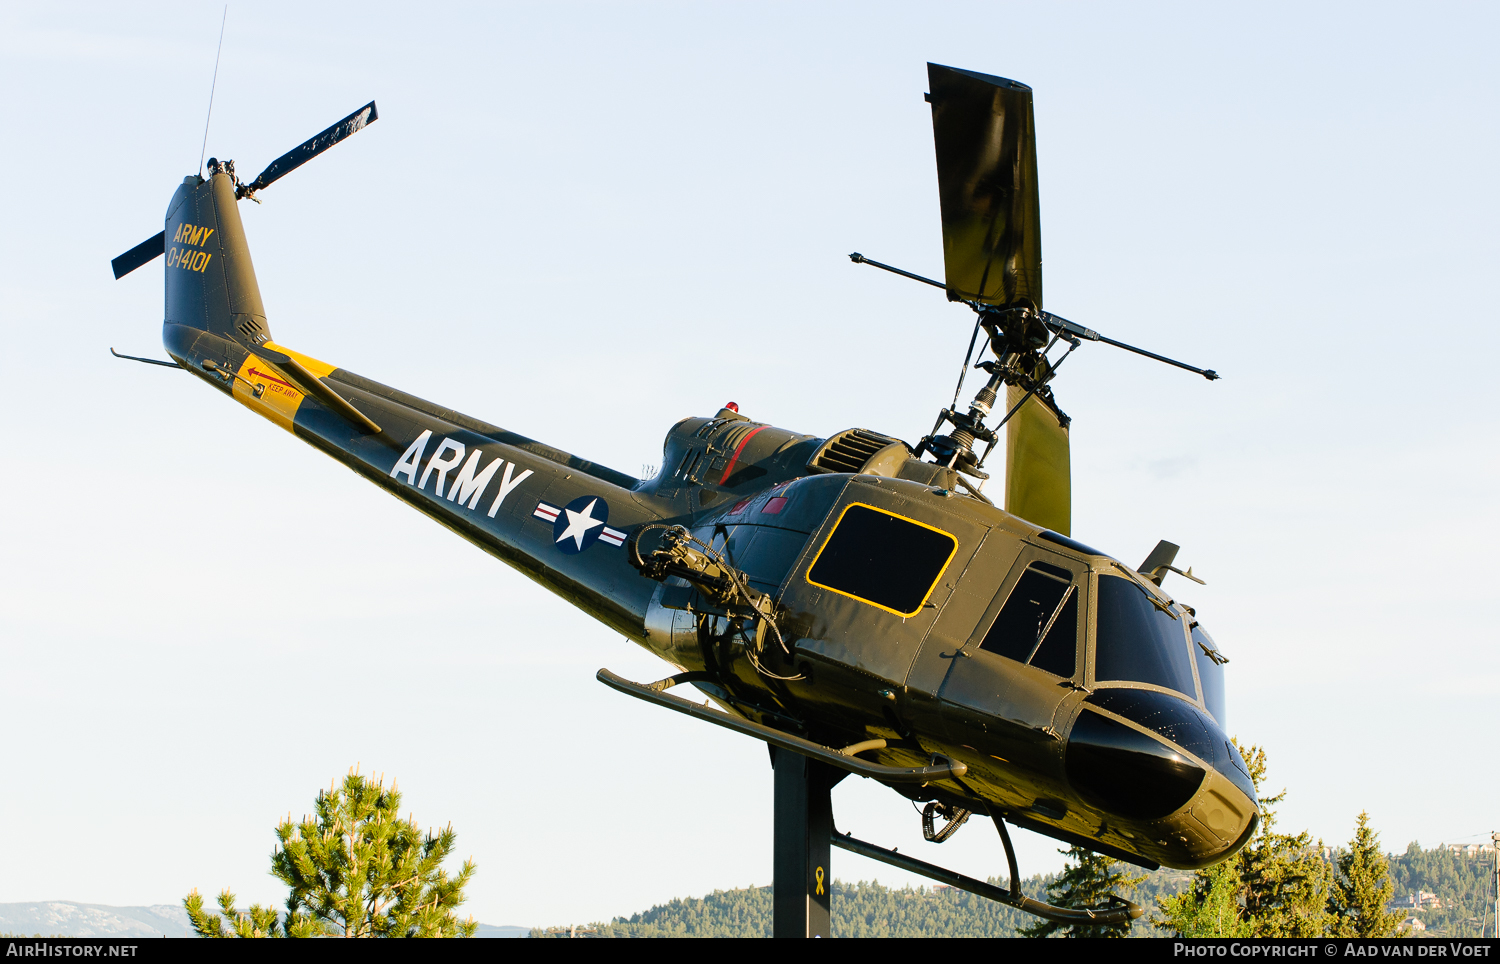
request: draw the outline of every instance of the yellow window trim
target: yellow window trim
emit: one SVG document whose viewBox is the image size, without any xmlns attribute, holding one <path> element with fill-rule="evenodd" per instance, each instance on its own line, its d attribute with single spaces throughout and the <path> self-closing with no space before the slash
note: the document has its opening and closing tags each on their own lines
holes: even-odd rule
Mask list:
<svg viewBox="0 0 1500 964">
<path fill-rule="evenodd" d="M 841 512 L 830 534 L 807 567 L 805 578 L 809 584 L 852 599 L 904 618 L 909 618 L 920 613 L 943 576 L 957 551 L 958 541 L 953 534 L 921 521 L 869 504 L 851 501 Z M 916 609 L 910 612 L 901 612 L 872 601 L 815 581 L 810 576 L 822 554 L 836 533 L 848 511 L 856 507 L 861 507 L 896 518 L 947 537 L 952 543 L 952 549 Z"/>
</svg>

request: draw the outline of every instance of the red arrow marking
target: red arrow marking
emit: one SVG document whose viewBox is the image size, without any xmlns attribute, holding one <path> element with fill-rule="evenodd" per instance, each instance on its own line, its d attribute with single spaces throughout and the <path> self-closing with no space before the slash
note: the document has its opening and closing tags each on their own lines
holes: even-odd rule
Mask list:
<svg viewBox="0 0 1500 964">
<path fill-rule="evenodd" d="M 294 390 L 296 390 L 294 386 L 282 380 L 263 372 L 259 371 L 252 366 L 248 371 L 251 376 L 258 376 L 285 386 Z"/>
</svg>

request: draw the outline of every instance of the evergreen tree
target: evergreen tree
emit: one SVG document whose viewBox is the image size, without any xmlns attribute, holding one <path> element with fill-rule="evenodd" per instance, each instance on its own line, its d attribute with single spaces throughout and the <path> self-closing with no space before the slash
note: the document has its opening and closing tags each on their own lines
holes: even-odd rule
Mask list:
<svg viewBox="0 0 1500 964">
<path fill-rule="evenodd" d="M 1389 869 L 1397 896 L 1428 890 L 1439 900 L 1413 912 L 1427 925 L 1423 937 L 1450 937 L 1473 936 L 1477 929 L 1472 922 L 1483 919 L 1488 929 L 1494 926 L 1493 856 L 1489 854 L 1473 856 L 1458 854 L 1442 846 L 1426 851 L 1413 841 L 1402 855 L 1388 855 Z"/>
<path fill-rule="evenodd" d="M 1251 936 L 1252 929 L 1243 912 L 1240 901 L 1242 885 L 1242 864 L 1239 854 L 1195 874 L 1193 887 L 1180 893 L 1157 900 L 1162 915 L 1153 919 L 1155 926 L 1174 931 L 1176 935 L 1189 938 L 1242 938 Z"/>
<path fill-rule="evenodd" d="M 1357 820 L 1356 832 L 1348 851 L 1338 857 L 1338 871 L 1329 894 L 1328 910 L 1333 920 L 1330 935 L 1342 937 L 1367 938 L 1394 936 L 1402 918 L 1401 914 L 1386 911 L 1385 906 L 1392 898 L 1394 889 L 1385 858 L 1380 852 L 1378 836 L 1368 825 L 1368 812 L 1361 812 Z"/>
<path fill-rule="evenodd" d="M 308 937 L 328 935 L 351 937 L 470 937 L 478 927 L 474 920 L 458 921 L 454 909 L 464 901 L 462 891 L 476 869 L 470 860 L 452 878 L 440 867 L 453 850 L 456 837 L 451 827 L 422 835 L 413 819 L 399 818 L 400 792 L 351 771 L 340 787 L 336 782 L 316 796 L 315 814 L 294 825 L 289 816 L 275 828 L 280 845 L 273 852 L 271 873 L 290 888 L 286 914 L 278 920 L 276 909 L 253 904 L 247 913 L 236 912 L 233 894 L 225 889 L 218 902 L 225 918 L 204 912 L 202 898 L 195 889 L 183 902 L 195 930 L 202 937 Z M 223 918 L 231 922 L 228 933 L 223 926 Z"/>
<path fill-rule="evenodd" d="M 1072 908 L 1091 908 L 1106 905 L 1115 890 L 1133 886 L 1143 880 L 1143 876 L 1129 877 L 1116 868 L 1113 860 L 1080 846 L 1075 846 L 1063 851 L 1070 859 L 1062 874 L 1047 885 L 1048 900 L 1056 906 Z M 1130 923 L 1104 924 L 1066 924 L 1044 920 L 1020 928 L 1020 935 L 1030 937 L 1046 937 L 1061 931 L 1063 936 L 1073 938 L 1094 937 L 1123 938 L 1130 932 Z"/>
<path fill-rule="evenodd" d="M 1225 936 L 1283 937 L 1314 937 L 1323 935 L 1330 923 L 1327 904 L 1332 872 L 1307 833 L 1285 834 L 1276 832 L 1275 806 L 1285 800 L 1286 790 L 1266 797 L 1262 789 L 1267 769 L 1265 749 L 1253 746 L 1241 751 L 1248 772 L 1256 788 L 1262 814 L 1260 828 L 1248 845 L 1234 858 L 1196 872 L 1193 887 L 1182 894 L 1157 901 L 1161 914 L 1152 923 L 1183 936 L 1212 936 L 1208 932 L 1221 927 Z"/>
<path fill-rule="evenodd" d="M 1267 769 L 1266 755 L 1263 748 L 1252 746 L 1242 753 L 1260 801 L 1262 820 L 1258 833 L 1241 853 L 1241 900 L 1254 937 L 1321 937 L 1328 928 L 1327 897 L 1331 879 L 1330 868 L 1322 858 L 1320 845 L 1315 848 L 1309 833 L 1287 834 L 1275 832 L 1276 816 L 1273 807 L 1285 801 L 1286 789 L 1267 797 L 1261 791 Z"/>
<path fill-rule="evenodd" d="M 235 908 L 235 895 L 227 888 L 220 893 L 217 902 L 223 913 L 223 917 L 206 913 L 203 909 L 203 898 L 195 888 L 183 902 L 190 921 L 199 936 L 215 938 L 279 938 L 285 936 L 279 925 L 278 914 L 274 907 L 252 904 L 248 911 L 241 912 Z M 226 933 L 223 924 L 227 919 L 231 932 Z"/>
</svg>

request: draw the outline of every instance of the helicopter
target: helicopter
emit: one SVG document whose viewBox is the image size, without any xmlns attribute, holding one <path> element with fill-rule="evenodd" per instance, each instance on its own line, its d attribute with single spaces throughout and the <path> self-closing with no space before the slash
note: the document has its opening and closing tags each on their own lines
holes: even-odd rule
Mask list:
<svg viewBox="0 0 1500 964">
<path fill-rule="evenodd" d="M 1225 657 L 1195 612 L 1162 588 L 1167 574 L 1202 581 L 1174 565 L 1179 547 L 1163 541 L 1136 567 L 1072 538 L 1069 419 L 1052 390 L 1060 365 L 1085 342 L 1107 343 L 1215 380 L 1219 374 L 1126 344 L 1044 310 L 1032 88 L 998 76 L 928 64 L 946 277 L 940 282 L 854 253 L 850 259 L 939 289 L 976 315 L 954 399 L 916 444 L 859 426 L 823 438 L 755 421 L 733 402 L 669 428 L 657 474 L 640 479 L 297 352 L 272 337 L 237 204 L 379 119 L 373 101 L 274 161 L 248 184 L 217 157 L 182 181 L 168 203 L 164 230 L 111 262 L 117 280 L 161 256 L 165 265 L 164 347 L 171 360 L 115 356 L 185 371 L 333 458 L 664 660 L 674 673 L 646 684 L 600 669 L 597 679 L 618 692 L 766 742 L 775 775 L 775 934 L 826 937 L 831 896 L 830 847 L 855 852 L 1056 921 L 1116 924 L 1140 917 L 1143 909 L 1116 896 L 1095 908 L 1058 908 L 1023 894 L 1008 824 L 1144 867 L 1204 868 L 1235 854 L 1254 835 L 1261 813 L 1247 765 L 1224 731 Z M 836 831 L 829 790 L 850 773 L 879 782 L 921 807 L 924 838 L 943 844 L 974 815 L 991 818 L 1006 850 L 1010 885 L 1006 889 Z M 1005 458 L 1001 505 L 984 493 L 987 459 L 1000 447 Z M 967 406 L 958 403 L 969 370 L 988 376 Z M 668 692 L 691 685 L 705 704 Z"/>
</svg>

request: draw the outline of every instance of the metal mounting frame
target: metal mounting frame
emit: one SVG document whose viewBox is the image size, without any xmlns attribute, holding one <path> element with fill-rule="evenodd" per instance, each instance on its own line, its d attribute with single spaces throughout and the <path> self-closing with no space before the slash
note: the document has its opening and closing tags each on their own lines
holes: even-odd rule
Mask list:
<svg viewBox="0 0 1500 964">
<path fill-rule="evenodd" d="M 828 855 L 830 845 L 967 891 L 1048 920 L 1066 924 L 1123 924 L 1143 916 L 1142 906 L 1112 895 L 1110 906 L 1078 909 L 1057 907 L 1025 896 L 1020 892 L 1018 865 L 1004 819 L 996 812 L 991 814 L 1005 849 L 1010 875 L 1010 890 L 1005 889 L 838 832 L 833 825 L 830 790 L 844 774 L 830 778 L 830 767 L 888 782 L 921 783 L 964 776 L 968 767 L 959 761 L 918 768 L 889 767 L 860 760 L 853 753 L 885 747 L 885 740 L 875 740 L 836 749 L 667 694 L 665 690 L 683 683 L 708 680 L 709 673 L 686 672 L 648 684 L 637 683 L 601 668 L 595 677 L 611 689 L 762 740 L 771 746 L 775 781 L 774 875 L 777 886 L 773 932 L 776 937 L 822 937 L 830 934 L 832 880 Z"/>
</svg>

